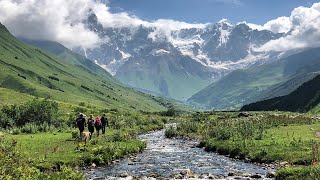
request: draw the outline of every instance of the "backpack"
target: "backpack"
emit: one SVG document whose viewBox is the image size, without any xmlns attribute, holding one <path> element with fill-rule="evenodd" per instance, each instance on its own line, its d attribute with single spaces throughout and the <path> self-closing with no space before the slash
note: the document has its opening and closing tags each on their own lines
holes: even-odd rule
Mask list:
<svg viewBox="0 0 320 180">
<path fill-rule="evenodd" d="M 88 121 L 88 125 L 89 127 L 93 127 L 94 120 L 93 119 L 89 119 Z"/>
<path fill-rule="evenodd" d="M 76 123 L 78 127 L 83 126 L 84 126 L 83 119 L 84 118 L 77 118 L 77 119 Z"/>
<path fill-rule="evenodd" d="M 98 116 L 95 123 L 96 126 L 101 126 L 101 120 L 99 116 Z"/>
</svg>

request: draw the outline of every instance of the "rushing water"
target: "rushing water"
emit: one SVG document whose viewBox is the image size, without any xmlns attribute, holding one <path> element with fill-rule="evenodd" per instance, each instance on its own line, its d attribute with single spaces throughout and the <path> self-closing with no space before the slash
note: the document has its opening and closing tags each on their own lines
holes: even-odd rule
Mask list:
<svg viewBox="0 0 320 180">
<path fill-rule="evenodd" d="M 188 169 L 194 174 L 197 174 L 196 178 L 214 178 L 221 177 L 219 178 L 228 177 L 228 173 L 255 174 L 259 175 L 263 178 L 269 172 L 273 172 L 274 170 L 248 163 L 246 163 L 213 153 L 207 152 L 200 148 L 194 147 L 199 143 L 195 141 L 179 139 L 167 139 L 164 135 L 164 130 L 159 131 L 139 136 L 140 139 L 147 142 L 147 146 L 144 152 L 133 157 L 125 159 L 111 166 L 107 167 L 97 168 L 86 171 L 87 179 L 119 179 L 120 176 L 127 179 L 131 179 L 134 177 L 140 179 L 151 176 L 159 178 L 171 178 L 175 177 Z"/>
</svg>

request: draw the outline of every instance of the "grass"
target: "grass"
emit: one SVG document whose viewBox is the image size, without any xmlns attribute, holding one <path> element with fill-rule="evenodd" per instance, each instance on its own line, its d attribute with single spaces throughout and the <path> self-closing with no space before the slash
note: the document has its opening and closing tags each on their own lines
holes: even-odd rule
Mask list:
<svg viewBox="0 0 320 180">
<path fill-rule="evenodd" d="M 69 165 L 74 166 L 91 165 L 91 163 L 102 164 L 107 164 L 116 159 L 118 159 L 128 154 L 136 153 L 142 151 L 145 146 L 144 143 L 134 139 L 129 138 L 125 140 L 123 139 L 118 139 L 118 142 L 111 138 L 116 135 L 115 130 L 108 130 L 106 137 L 93 137 L 93 139 L 85 145 L 84 143 L 72 138 L 71 133 L 47 133 L 33 134 L 9 135 L 6 137 L 8 141 L 15 140 L 17 141 L 17 149 L 19 152 L 23 152 L 24 156 L 29 158 L 32 163 L 39 167 L 49 169 L 58 165 Z M 108 155 L 104 159 L 102 155 Z"/>
<path fill-rule="evenodd" d="M 301 177 L 305 176 L 311 179 L 320 173 L 318 166 L 309 166 L 318 163 L 320 158 L 319 149 L 320 139 L 319 135 L 320 131 L 320 122 L 311 118 L 306 114 L 302 114 L 283 112 L 264 112 L 258 113 L 252 112 L 252 116 L 245 118 L 237 118 L 237 112 L 231 113 L 223 113 L 218 112 L 214 113 L 198 113 L 187 117 L 179 122 L 176 129 L 171 128 L 166 131 L 167 137 L 188 137 L 200 139 L 200 147 L 204 147 L 208 151 L 214 151 L 233 158 L 237 158 L 260 163 L 269 163 L 273 162 L 281 164 L 285 162 L 292 166 L 285 169 L 280 169 L 277 176 L 280 179 L 287 179 L 283 177 Z M 303 166 L 295 167 L 299 165 L 305 165 Z"/>
<path fill-rule="evenodd" d="M 11 105 L 26 102 L 33 99 L 34 97 L 30 95 L 22 93 L 12 90 L 5 88 L 0 88 L 0 107 L 4 105 Z"/>
<path fill-rule="evenodd" d="M 52 165 L 57 163 L 70 164 L 74 165 L 80 163 L 76 161 L 80 158 L 81 153 L 76 153 L 76 149 L 77 145 L 76 141 L 71 137 L 71 133 L 41 133 L 39 134 L 30 134 L 12 135 L 8 135 L 6 138 L 9 140 L 13 139 L 18 142 L 17 147 L 18 150 L 25 153 L 25 156 L 29 158 L 38 165 L 43 163 Z"/>
</svg>

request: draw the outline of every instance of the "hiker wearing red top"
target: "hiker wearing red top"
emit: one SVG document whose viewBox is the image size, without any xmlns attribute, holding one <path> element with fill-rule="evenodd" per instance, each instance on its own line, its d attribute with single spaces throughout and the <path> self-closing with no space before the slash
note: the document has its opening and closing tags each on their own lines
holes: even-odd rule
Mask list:
<svg viewBox="0 0 320 180">
<path fill-rule="evenodd" d="M 101 128 L 101 120 L 99 115 L 98 115 L 95 122 L 95 126 L 97 133 L 97 138 L 99 136 L 99 132 Z"/>
</svg>

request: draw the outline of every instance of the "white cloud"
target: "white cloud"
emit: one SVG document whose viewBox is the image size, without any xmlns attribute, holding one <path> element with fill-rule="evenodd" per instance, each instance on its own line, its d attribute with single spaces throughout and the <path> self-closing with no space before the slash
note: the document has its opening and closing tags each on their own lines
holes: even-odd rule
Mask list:
<svg viewBox="0 0 320 180">
<path fill-rule="evenodd" d="M 188 24 L 188 23 L 162 19 L 152 22 L 144 21 L 136 17 L 123 12 L 117 13 L 111 13 L 109 7 L 105 4 L 98 0 L 0 0 L 0 22 L 4 24 L 14 35 L 32 39 L 50 40 L 59 42 L 68 47 L 77 47 L 92 48 L 97 46 L 106 39 L 100 39 L 97 33 L 89 30 L 86 26 L 85 22 L 90 12 L 93 11 L 96 15 L 100 23 L 105 27 L 130 27 L 132 28 L 141 25 L 148 27 L 156 27 L 156 34 L 161 33 L 161 36 L 169 36 L 172 31 L 184 28 L 204 26 L 203 24 Z"/>
<path fill-rule="evenodd" d="M 288 17 L 283 16 L 276 19 L 272 20 L 268 22 L 263 25 L 259 25 L 251 23 L 247 23 L 245 22 L 250 28 L 260 30 L 269 30 L 276 33 L 285 33 L 289 31 L 292 27 L 292 23 L 289 17 Z"/>
<path fill-rule="evenodd" d="M 290 30 L 287 35 L 277 40 L 273 40 L 258 48 L 255 50 L 262 51 L 284 51 L 292 49 L 302 48 L 319 47 L 320 45 L 320 3 L 314 3 L 310 8 L 306 7 L 298 7 L 293 10 L 289 18 L 290 22 L 286 21 L 289 19 L 284 18 L 278 22 L 282 22 Z M 269 26 L 273 28 L 279 29 L 279 26 Z M 283 28 L 285 27 L 280 27 Z"/>
<path fill-rule="evenodd" d="M 92 6 L 97 3 L 90 0 L 64 1 L 66 0 L 26 0 L 28 1 L 20 0 L 0 0 L 0 20 L 14 35 L 34 39 L 40 39 L 57 41 L 69 47 L 81 46 L 86 48 L 93 47 L 99 44 L 100 40 L 99 36 L 86 28 L 83 22 L 85 19 L 87 14 Z"/>
</svg>

